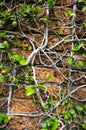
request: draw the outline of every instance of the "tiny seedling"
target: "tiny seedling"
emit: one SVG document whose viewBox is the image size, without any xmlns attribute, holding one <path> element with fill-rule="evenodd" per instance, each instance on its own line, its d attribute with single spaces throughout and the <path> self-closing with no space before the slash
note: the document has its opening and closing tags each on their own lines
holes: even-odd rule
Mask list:
<svg viewBox="0 0 86 130">
<path fill-rule="evenodd" d="M 8 117 L 4 114 L 2 113 L 0 113 L 0 124 L 4 123 L 8 123 L 9 121 Z"/>
</svg>

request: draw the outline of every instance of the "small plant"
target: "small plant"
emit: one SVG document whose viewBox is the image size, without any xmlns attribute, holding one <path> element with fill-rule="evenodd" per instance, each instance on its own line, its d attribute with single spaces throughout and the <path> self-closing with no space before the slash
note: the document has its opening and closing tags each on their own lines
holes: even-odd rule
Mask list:
<svg viewBox="0 0 86 130">
<path fill-rule="evenodd" d="M 60 124 L 58 120 L 58 116 L 56 115 L 52 116 L 51 118 L 49 117 L 45 118 L 42 122 L 41 125 L 42 129 L 40 130 L 57 130 L 60 125 Z"/>
<path fill-rule="evenodd" d="M 62 113 L 64 117 L 64 121 L 67 123 L 71 123 L 74 119 L 76 120 L 77 119 L 81 120 L 82 123 L 82 117 L 83 119 L 85 114 L 86 116 L 86 105 L 84 102 L 83 106 L 80 105 L 76 102 L 68 98 L 69 99 L 65 99 L 62 103 L 63 109 L 64 107 L 66 108 L 62 110 Z M 79 126 L 85 127 L 85 126 L 84 122 L 83 124 L 78 123 L 81 125 Z"/>
<path fill-rule="evenodd" d="M 81 67 L 84 68 L 86 64 L 86 62 L 85 61 L 81 61 L 74 59 L 70 57 L 69 59 L 68 57 L 67 63 L 68 61 L 68 65 L 73 67 L 77 69 Z M 85 57 L 84 54 L 83 56 Z"/>
<path fill-rule="evenodd" d="M 0 124 L 2 125 L 4 123 L 8 123 L 9 121 L 8 117 L 4 114 L 2 113 L 0 113 Z"/>
<path fill-rule="evenodd" d="M 55 3 L 55 0 L 47 0 L 46 3 L 49 7 L 53 7 Z"/>
<path fill-rule="evenodd" d="M 58 30 L 56 33 L 59 35 L 62 35 L 62 30 Z"/>
<path fill-rule="evenodd" d="M 86 52 L 85 52 L 81 55 L 84 57 L 86 57 Z"/>
<path fill-rule="evenodd" d="M 26 64 L 26 60 L 25 60 L 24 56 L 21 55 L 20 57 L 18 54 L 14 54 L 14 56 L 12 53 L 8 53 L 8 55 L 9 59 L 13 62 L 17 62 L 21 65 L 25 65 Z"/>
<path fill-rule="evenodd" d="M 47 91 L 46 87 L 44 85 L 40 84 L 36 85 L 33 85 L 29 86 L 31 85 L 27 86 L 26 85 L 26 89 L 25 93 L 28 97 L 29 96 L 35 93 L 37 88 L 41 90 L 43 90 Z"/>
<path fill-rule="evenodd" d="M 81 124 L 81 125 L 84 130 L 86 130 L 86 123 L 85 123 Z"/>
<path fill-rule="evenodd" d="M 54 76 L 52 74 L 48 73 L 47 73 L 46 77 L 48 80 L 54 78 Z"/>
<path fill-rule="evenodd" d="M 4 82 L 5 80 L 6 79 L 2 76 L 0 76 L 0 82 Z"/>
<path fill-rule="evenodd" d="M 73 65 L 74 61 L 73 58 L 69 57 L 67 60 L 69 66 L 70 64 L 70 66 Z"/>
<path fill-rule="evenodd" d="M 0 27 L 2 27 L 12 19 L 10 18 L 14 16 L 11 16 L 11 12 L 7 11 L 6 12 L 4 11 L 0 13 L 0 14 L 2 18 L 0 21 Z"/>
<path fill-rule="evenodd" d="M 54 97 L 50 97 L 47 102 L 44 106 L 44 110 L 46 111 L 55 106 L 56 103 L 54 99 L 52 98 Z"/>
<path fill-rule="evenodd" d="M 1 33 L 0 31 L 0 38 L 1 38 L 5 36 L 7 32 L 6 31 L 2 31 Z"/>
<path fill-rule="evenodd" d="M 84 22 L 83 25 L 84 28 L 86 28 L 86 22 Z"/>
<path fill-rule="evenodd" d="M 19 4 L 20 7 L 22 11 L 18 11 L 18 14 L 23 17 L 27 17 L 25 16 L 29 17 L 28 16 L 32 19 L 36 16 L 36 7 L 30 5 L 24 6 L 23 4 Z"/>
<path fill-rule="evenodd" d="M 12 26 L 15 27 L 18 25 L 17 20 L 17 18 L 16 13 L 10 16 L 10 20 L 12 21 Z"/>
<path fill-rule="evenodd" d="M 25 77 L 24 82 L 25 83 L 27 84 L 31 81 L 33 81 L 33 77 L 29 76 L 31 77 Z"/>
<path fill-rule="evenodd" d="M 65 15 L 69 17 L 75 16 L 75 15 L 72 11 L 68 11 L 64 13 L 66 14 Z"/>
<path fill-rule="evenodd" d="M 9 45 L 8 41 L 4 41 L 3 43 L 0 43 L 0 51 L 5 52 L 7 52 L 7 50 L 9 46 Z"/>
<path fill-rule="evenodd" d="M 76 46 L 74 46 L 72 50 L 74 51 L 78 51 L 85 45 L 82 43 L 77 44 Z"/>
</svg>

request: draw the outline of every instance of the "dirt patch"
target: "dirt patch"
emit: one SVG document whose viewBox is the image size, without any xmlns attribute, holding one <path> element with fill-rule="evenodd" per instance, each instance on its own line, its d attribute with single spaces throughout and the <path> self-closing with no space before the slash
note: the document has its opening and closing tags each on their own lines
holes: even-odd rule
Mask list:
<svg viewBox="0 0 86 130">
<path fill-rule="evenodd" d="M 37 67 L 36 70 L 36 75 L 38 82 L 58 82 L 59 83 L 63 81 L 64 79 L 61 75 L 61 73 L 60 75 L 56 69 L 43 68 Z M 67 76 L 67 72 L 63 70 L 64 75 Z M 61 70 L 61 72 L 62 72 L 62 71 Z M 50 76 L 50 77 L 49 78 L 49 76 Z"/>
<path fill-rule="evenodd" d="M 64 1 L 56 0 L 56 4 L 59 5 L 69 5 L 73 3 L 73 0 L 66 0 Z"/>
<path fill-rule="evenodd" d="M 25 129 L 30 130 L 40 130 L 40 126 L 38 125 L 40 122 L 40 118 L 34 118 L 20 117 L 17 116 L 13 117 L 10 121 L 8 125 L 10 129 L 11 130 L 27 130 Z"/>
<path fill-rule="evenodd" d="M 85 100 L 86 98 L 86 88 L 81 88 L 83 89 L 80 89 L 73 94 L 72 96 L 73 96 L 77 99 L 81 100 Z"/>
<path fill-rule="evenodd" d="M 27 100 L 23 99 L 12 99 L 11 109 L 11 113 L 34 113 L 32 114 L 36 113 L 36 114 L 40 113 L 41 109 L 40 104 L 38 105 L 39 104 L 36 105 L 33 101 L 32 99 L 25 99 Z"/>
<path fill-rule="evenodd" d="M 7 98 L 1 98 L 0 96 L 0 113 L 7 113 Z"/>
<path fill-rule="evenodd" d="M 58 100 L 59 98 L 61 98 L 62 95 L 65 96 L 67 92 L 66 87 L 63 87 L 63 86 L 55 86 L 55 85 L 53 85 L 51 86 L 51 85 L 47 86 L 47 88 L 48 90 L 47 91 L 49 92 L 50 96 L 54 97 L 55 99 Z M 63 94 L 61 95 L 61 94 Z"/>
<path fill-rule="evenodd" d="M 19 88 L 21 89 L 17 89 L 13 91 L 13 97 L 18 98 L 30 98 L 31 100 L 32 96 L 26 96 L 25 93 L 25 89 L 23 88 Z"/>
</svg>

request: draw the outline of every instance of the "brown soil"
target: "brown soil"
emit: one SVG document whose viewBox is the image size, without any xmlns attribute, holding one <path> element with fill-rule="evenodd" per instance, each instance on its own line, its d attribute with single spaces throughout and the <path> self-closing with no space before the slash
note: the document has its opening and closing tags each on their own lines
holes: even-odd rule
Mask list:
<svg viewBox="0 0 86 130">
<path fill-rule="evenodd" d="M 0 113 L 7 113 L 7 98 L 4 98 L 0 97 Z"/>
<path fill-rule="evenodd" d="M 33 118 L 21 117 L 16 116 L 12 118 L 11 119 L 8 125 L 10 129 L 11 130 L 23 130 L 27 129 L 28 130 L 32 130 L 37 129 L 35 130 L 40 130 L 40 126 L 39 128 L 38 123 L 40 120 L 40 118 L 35 118 L 37 119 Z"/>
<path fill-rule="evenodd" d="M 62 75 L 58 73 L 56 69 L 42 68 L 38 68 L 37 66 L 36 70 L 36 74 L 38 82 L 58 82 L 59 83 L 63 81 L 65 79 L 61 76 Z M 64 75 L 66 76 L 67 74 L 67 72 L 63 70 Z M 51 75 L 51 78 L 48 78 L 48 75 Z"/>
<path fill-rule="evenodd" d="M 37 105 L 34 103 L 32 99 L 25 99 L 27 100 L 23 99 L 12 99 L 11 109 L 11 113 L 34 113 L 38 114 L 41 110 L 41 109 L 40 105 L 37 104 Z"/>
<path fill-rule="evenodd" d="M 86 99 L 86 88 L 81 88 L 83 89 L 80 89 L 73 94 L 73 96 L 77 99 L 82 100 Z"/>
<path fill-rule="evenodd" d="M 64 97 L 65 96 L 67 92 L 66 93 L 66 88 L 67 87 L 57 86 L 51 85 L 53 86 L 50 85 L 48 86 L 47 87 L 48 90 L 47 90 L 51 96 L 55 98 L 57 100 L 58 100 L 60 95 L 58 94 L 61 92 L 63 92 Z M 60 91 L 59 88 L 60 87 Z"/>
</svg>

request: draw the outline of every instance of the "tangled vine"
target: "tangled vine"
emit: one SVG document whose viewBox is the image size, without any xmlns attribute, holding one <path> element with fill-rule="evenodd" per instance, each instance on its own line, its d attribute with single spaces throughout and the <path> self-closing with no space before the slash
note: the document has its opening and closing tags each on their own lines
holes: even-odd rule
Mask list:
<svg viewBox="0 0 86 130">
<path fill-rule="evenodd" d="M 76 130 L 86 129 L 86 96 L 84 96 L 84 90 L 86 93 L 86 0 L 24 0 L 17 0 L 19 1 L 11 0 L 0 0 L 0 84 L 1 82 L 0 95 L 1 100 L 0 109 L 0 127 L 1 129 L 5 127 L 10 130 L 9 126 L 10 122 L 8 118 L 11 116 L 20 116 L 30 118 L 36 118 L 37 122 L 36 121 L 37 127 L 39 124 L 39 129 L 46 130 L 71 130 L 78 129 Z M 21 103 L 22 96 L 18 97 L 17 92 L 23 90 L 25 95 L 22 99 L 28 98 L 28 101 L 32 99 L 36 107 L 32 110 L 24 111 L 16 111 L 14 105 L 19 99 Z M 28 124 L 25 130 L 37 130 L 36 126 L 29 126 L 29 120 Z M 3 108 L 6 103 L 7 109 L 3 113 Z M 83 93 L 81 97 L 79 97 L 79 92 Z M 2 121 L 4 123 L 2 126 Z M 5 115 L 1 113 L 7 114 Z"/>
</svg>

